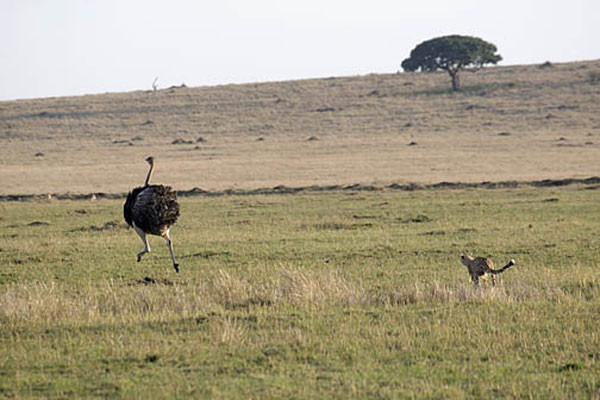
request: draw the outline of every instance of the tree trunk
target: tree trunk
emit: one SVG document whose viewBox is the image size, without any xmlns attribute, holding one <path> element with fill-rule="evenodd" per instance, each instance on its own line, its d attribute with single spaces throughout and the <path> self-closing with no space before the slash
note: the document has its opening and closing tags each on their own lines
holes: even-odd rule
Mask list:
<svg viewBox="0 0 600 400">
<path fill-rule="evenodd" d="M 456 91 L 457 90 L 459 90 L 460 86 L 460 80 L 458 72 L 458 70 L 454 70 L 452 71 L 448 71 L 451 77 L 452 81 L 452 89 Z"/>
</svg>

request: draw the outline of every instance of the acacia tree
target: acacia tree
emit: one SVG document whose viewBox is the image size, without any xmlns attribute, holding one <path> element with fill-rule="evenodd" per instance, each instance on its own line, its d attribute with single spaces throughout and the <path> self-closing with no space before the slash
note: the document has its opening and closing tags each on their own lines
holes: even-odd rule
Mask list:
<svg viewBox="0 0 600 400">
<path fill-rule="evenodd" d="M 503 58 L 498 54 L 495 54 L 497 50 L 496 46 L 477 37 L 456 35 L 450 35 L 436 38 L 423 42 L 415 47 L 410 53 L 410 57 L 404 60 L 401 65 L 405 71 L 435 71 L 439 69 L 446 70 L 452 78 L 452 89 L 457 91 L 460 87 L 460 81 L 459 72 L 464 69 L 475 67 L 476 68 L 482 67 L 486 64 L 495 64 Z"/>
</svg>

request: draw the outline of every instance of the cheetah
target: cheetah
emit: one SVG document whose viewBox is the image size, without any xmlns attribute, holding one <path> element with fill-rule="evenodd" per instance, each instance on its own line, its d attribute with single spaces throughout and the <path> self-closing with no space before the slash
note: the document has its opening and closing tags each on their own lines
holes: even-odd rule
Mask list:
<svg viewBox="0 0 600 400">
<path fill-rule="evenodd" d="M 492 285 L 495 286 L 495 275 L 503 272 L 515 264 L 514 258 L 512 259 L 503 267 L 501 269 L 495 270 L 492 261 L 486 258 L 482 257 L 473 258 L 473 257 L 467 254 L 461 254 L 461 263 L 467 267 L 472 280 L 475 285 L 479 285 L 480 277 L 483 281 L 487 279 L 487 275 L 490 274 L 491 276 Z"/>
</svg>

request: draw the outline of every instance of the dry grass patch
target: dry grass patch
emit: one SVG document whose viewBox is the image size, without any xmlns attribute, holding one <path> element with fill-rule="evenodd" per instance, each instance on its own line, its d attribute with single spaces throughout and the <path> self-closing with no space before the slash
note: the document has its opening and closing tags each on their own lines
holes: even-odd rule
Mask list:
<svg viewBox="0 0 600 400">
<path fill-rule="evenodd" d="M 184 319 L 220 310 L 250 309 L 256 307 L 274 307 L 279 309 L 291 307 L 315 307 L 319 309 L 334 307 L 364 307 L 385 304 L 392 306 L 429 305 L 441 306 L 451 303 L 487 303 L 560 302 L 597 300 L 600 296 L 600 283 L 594 279 L 564 286 L 515 282 L 495 287 L 476 286 L 464 283 L 452 284 L 438 282 L 405 284 L 384 295 L 371 294 L 360 284 L 341 277 L 337 271 L 313 272 L 284 268 L 272 277 L 256 283 L 235 274 L 220 270 L 204 285 L 193 286 L 177 284 L 167 285 L 154 284 L 139 286 L 123 285 L 123 283 L 109 282 L 101 285 L 89 284 L 79 288 L 74 294 L 68 286 L 55 283 L 14 284 L 5 286 L 0 294 L 0 321 L 7 326 L 15 326 L 23 324 L 48 325 L 77 322 L 82 323 L 100 323 L 113 322 L 129 323 L 147 319 L 168 321 L 178 318 Z M 223 324 L 232 324 L 236 321 L 230 321 Z"/>
<path fill-rule="evenodd" d="M 568 289 L 557 286 L 551 286 L 513 281 L 510 285 L 486 286 L 476 286 L 464 283 L 456 285 L 434 282 L 425 284 L 416 283 L 402 287 L 392 292 L 380 301 L 394 305 L 425 304 L 433 304 L 442 305 L 446 303 L 472 302 L 479 303 L 502 303 L 525 302 L 537 302 L 541 301 L 558 302 L 569 301 L 572 295 Z"/>
<path fill-rule="evenodd" d="M 197 187 L 210 190 L 267 188 L 282 185 L 290 187 L 317 185 L 381 184 L 416 182 L 464 181 L 468 182 L 548 179 L 600 176 L 598 162 L 600 145 L 592 138 L 600 133 L 596 78 L 599 61 L 557 64 L 542 70 L 533 65 L 489 68 L 469 76 L 462 92 L 449 91 L 446 74 L 385 74 L 343 78 L 197 88 L 6 102 L 0 103 L 0 124 L 1 194 L 90 193 L 97 192 L 122 193 L 143 182 L 146 167 L 142 160 L 151 153 L 159 162 L 155 180 L 185 191 Z M 556 146 L 558 137 L 568 138 L 567 146 Z"/>
<path fill-rule="evenodd" d="M 166 320 L 176 317 L 188 318 L 203 312 L 219 309 L 246 309 L 253 306 L 343 306 L 364 304 L 368 298 L 363 289 L 334 272 L 311 272 L 283 268 L 272 277 L 254 283 L 246 278 L 220 269 L 205 284 L 191 285 L 150 283 L 146 281 L 133 285 L 112 281 L 99 285 L 89 283 L 73 292 L 70 287 L 55 282 L 5 285 L 0 296 L 0 320 L 7 324 L 30 323 L 46 325 L 71 321 L 90 323 L 106 321 L 130 322 L 148 318 Z"/>
</svg>

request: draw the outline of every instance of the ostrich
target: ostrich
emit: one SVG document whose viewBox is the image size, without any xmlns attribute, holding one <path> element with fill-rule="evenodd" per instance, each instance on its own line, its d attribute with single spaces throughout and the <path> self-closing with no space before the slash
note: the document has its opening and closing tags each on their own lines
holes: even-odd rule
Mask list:
<svg viewBox="0 0 600 400">
<path fill-rule="evenodd" d="M 169 235 L 169 229 L 176 221 L 179 215 L 179 206 L 176 198 L 176 194 L 170 186 L 156 185 L 149 185 L 154 166 L 154 157 L 148 157 L 145 161 L 149 164 L 150 168 L 147 175 L 144 186 L 135 188 L 128 194 L 124 207 L 124 218 L 128 225 L 134 228 L 144 243 L 144 249 L 137 254 L 137 261 L 140 262 L 143 255 L 151 251 L 150 249 L 146 234 L 151 234 L 161 236 L 166 240 L 169 248 L 174 269 L 179 273 L 179 265 L 175 259 L 172 242 Z"/>
</svg>

